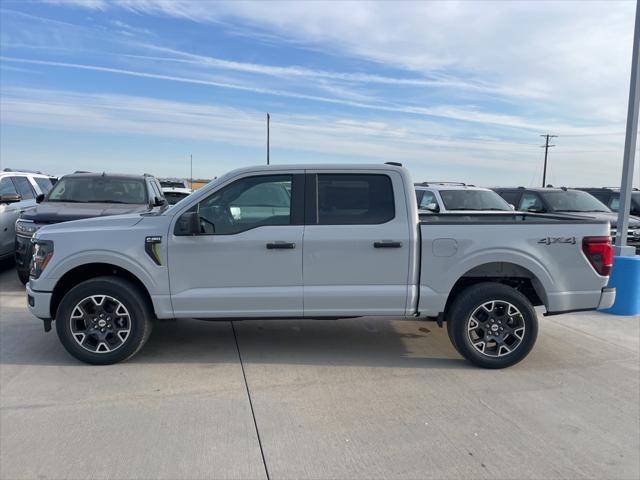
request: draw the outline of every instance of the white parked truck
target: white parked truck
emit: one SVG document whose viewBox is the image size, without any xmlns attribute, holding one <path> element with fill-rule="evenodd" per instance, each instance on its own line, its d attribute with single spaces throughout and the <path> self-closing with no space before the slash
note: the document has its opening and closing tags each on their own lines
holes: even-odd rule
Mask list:
<svg viewBox="0 0 640 480">
<path fill-rule="evenodd" d="M 419 215 L 412 180 L 407 170 L 396 164 L 379 165 L 332 165 L 264 166 L 235 170 L 213 181 L 173 207 L 154 212 L 73 221 L 43 227 L 33 236 L 34 252 L 27 292 L 29 309 L 50 329 L 52 319 L 62 344 L 74 357 L 92 364 L 110 364 L 133 356 L 148 339 L 153 318 L 233 319 L 238 318 L 338 318 L 372 316 L 420 318 L 446 322 L 449 337 L 459 353 L 476 365 L 498 369 L 518 363 L 529 353 L 536 340 L 538 325 L 534 306 L 543 305 L 547 314 L 610 307 L 616 292 L 606 287 L 612 261 L 608 222 L 530 213 Z"/>
</svg>

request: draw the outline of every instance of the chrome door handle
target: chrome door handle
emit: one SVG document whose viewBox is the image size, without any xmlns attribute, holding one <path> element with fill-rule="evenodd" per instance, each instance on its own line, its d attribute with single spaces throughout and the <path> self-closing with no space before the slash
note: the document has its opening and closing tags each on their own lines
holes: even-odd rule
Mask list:
<svg viewBox="0 0 640 480">
<path fill-rule="evenodd" d="M 274 241 L 276 242 L 271 242 L 266 244 L 266 248 L 269 249 L 294 249 L 296 245 L 295 243 L 286 242 L 282 241 Z"/>
</svg>

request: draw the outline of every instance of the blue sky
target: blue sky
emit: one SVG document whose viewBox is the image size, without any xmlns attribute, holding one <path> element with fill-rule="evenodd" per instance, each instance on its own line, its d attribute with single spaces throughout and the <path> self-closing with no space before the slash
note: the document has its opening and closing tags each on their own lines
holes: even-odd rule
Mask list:
<svg viewBox="0 0 640 480">
<path fill-rule="evenodd" d="M 327 163 L 400 161 L 410 168 L 416 179 L 456 180 L 488 185 L 508 184 L 531 185 L 540 182 L 543 156 L 541 133 L 559 134 L 550 155 L 549 180 L 556 185 L 619 184 L 627 103 L 634 8 L 633 1 L 583 2 L 228 2 L 137 0 L 115 2 L 82 0 L 35 2 L 3 0 L 0 6 L 0 157 L 3 167 L 34 168 L 58 174 L 79 169 L 153 173 L 160 176 L 187 176 L 189 153 L 194 155 L 194 176 L 211 178 L 235 167 L 265 162 L 265 114 L 271 112 L 271 156 L 273 163 Z"/>
</svg>

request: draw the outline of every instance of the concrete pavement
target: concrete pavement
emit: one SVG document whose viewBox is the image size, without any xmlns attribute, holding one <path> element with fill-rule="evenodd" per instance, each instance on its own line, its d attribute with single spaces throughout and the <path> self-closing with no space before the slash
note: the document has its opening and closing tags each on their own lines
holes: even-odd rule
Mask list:
<svg viewBox="0 0 640 480">
<path fill-rule="evenodd" d="M 334 321 L 234 321 L 238 348 L 230 322 L 179 321 L 158 323 L 144 349 L 129 362 L 106 367 L 87 366 L 72 359 L 62 348 L 54 332 L 44 334 L 41 323 L 26 312 L 24 293 L 12 269 L 0 273 L 0 479 L 89 478 L 166 479 L 225 478 L 252 479 L 399 478 L 638 478 L 640 474 L 640 318 L 581 313 L 542 319 L 537 346 L 523 363 L 503 371 L 480 370 L 464 362 L 449 344 L 446 332 L 432 323 L 390 319 L 361 319 Z"/>
</svg>

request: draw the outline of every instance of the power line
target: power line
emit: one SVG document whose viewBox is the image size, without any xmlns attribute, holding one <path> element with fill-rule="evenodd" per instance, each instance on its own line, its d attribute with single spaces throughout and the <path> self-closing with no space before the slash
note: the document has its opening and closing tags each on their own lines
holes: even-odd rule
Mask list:
<svg viewBox="0 0 640 480">
<path fill-rule="evenodd" d="M 546 137 L 546 140 L 545 145 L 541 146 L 541 147 L 545 148 L 544 165 L 543 172 L 542 187 L 545 187 L 546 181 L 547 168 L 548 154 L 548 149 L 552 147 L 555 147 L 557 145 L 550 145 L 549 142 L 550 138 L 554 138 L 558 135 L 542 134 L 541 137 Z"/>
</svg>

